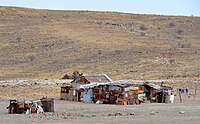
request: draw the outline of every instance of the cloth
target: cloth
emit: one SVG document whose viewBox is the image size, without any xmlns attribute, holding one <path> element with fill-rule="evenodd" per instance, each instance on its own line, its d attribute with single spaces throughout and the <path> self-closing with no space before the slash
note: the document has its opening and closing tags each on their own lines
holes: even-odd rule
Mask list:
<svg viewBox="0 0 200 124">
<path fill-rule="evenodd" d="M 43 108 L 39 105 L 38 106 L 37 113 L 44 113 L 44 112 Z"/>
</svg>

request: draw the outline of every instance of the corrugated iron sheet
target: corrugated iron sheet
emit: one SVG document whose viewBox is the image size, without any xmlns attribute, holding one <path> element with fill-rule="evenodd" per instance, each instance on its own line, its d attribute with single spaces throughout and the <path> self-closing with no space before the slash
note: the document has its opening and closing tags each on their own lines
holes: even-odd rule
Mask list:
<svg viewBox="0 0 200 124">
<path fill-rule="evenodd" d="M 87 81 L 89 81 L 91 83 L 99 83 L 108 82 L 112 82 L 112 79 L 110 78 L 105 74 L 98 74 L 96 75 L 83 75 Z"/>
</svg>

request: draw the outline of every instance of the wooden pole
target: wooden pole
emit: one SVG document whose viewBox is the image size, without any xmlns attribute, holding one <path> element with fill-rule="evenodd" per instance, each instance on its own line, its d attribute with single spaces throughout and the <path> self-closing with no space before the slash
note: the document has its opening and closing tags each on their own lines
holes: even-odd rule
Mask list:
<svg viewBox="0 0 200 124">
<path fill-rule="evenodd" d="M 195 89 L 194 100 L 195 101 L 196 94 L 197 90 L 197 86 L 195 86 Z"/>
<path fill-rule="evenodd" d="M 179 93 L 180 103 L 182 103 L 181 93 Z"/>
</svg>

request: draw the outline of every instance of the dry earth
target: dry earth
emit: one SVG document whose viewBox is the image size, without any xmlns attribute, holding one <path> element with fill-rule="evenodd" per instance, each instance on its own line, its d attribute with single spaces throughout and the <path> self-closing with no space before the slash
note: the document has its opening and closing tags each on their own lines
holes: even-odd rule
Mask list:
<svg viewBox="0 0 200 124">
<path fill-rule="evenodd" d="M 171 16 L 151 15 L 146 15 L 106 12 L 82 11 L 67 11 L 45 10 L 40 10 L 23 8 L 9 7 L 0 7 L 0 79 L 26 78 L 43 79 L 58 79 L 66 73 L 72 73 L 75 69 L 86 74 L 91 73 L 106 73 L 114 79 L 171 79 L 196 78 L 200 78 L 200 34 L 200 17 Z"/>
<path fill-rule="evenodd" d="M 8 105 L 9 100 L 0 100 L 0 118 L 1 124 L 10 124 L 43 123 L 48 124 L 55 123 L 60 124 L 71 123 L 75 124 L 80 123 L 111 123 L 115 124 L 115 123 L 119 124 L 124 123 L 136 123 L 161 124 L 159 123 L 166 124 L 172 123 L 175 124 L 199 124 L 200 120 L 200 108 L 199 101 L 183 103 L 163 104 L 148 104 L 146 103 L 139 105 L 122 106 L 116 105 L 103 105 L 89 104 L 74 102 L 55 100 L 55 112 L 53 113 L 38 114 L 20 115 L 13 115 L 7 114 L 5 109 Z"/>
</svg>

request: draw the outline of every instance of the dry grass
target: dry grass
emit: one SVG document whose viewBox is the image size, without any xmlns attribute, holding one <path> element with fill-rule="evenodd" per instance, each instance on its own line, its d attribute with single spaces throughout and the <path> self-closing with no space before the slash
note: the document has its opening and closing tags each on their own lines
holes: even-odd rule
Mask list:
<svg viewBox="0 0 200 124">
<path fill-rule="evenodd" d="M 0 7 L 0 79 L 25 78 L 37 78 L 46 79 L 61 78 L 66 73 L 70 73 L 77 69 L 85 73 L 106 73 L 114 79 L 130 78 L 135 79 L 151 79 L 184 78 L 188 77 L 193 78 L 200 78 L 199 64 L 200 56 L 200 34 L 200 17 L 179 17 L 148 15 L 139 15 L 119 13 L 103 12 L 75 11 L 61 11 L 39 10 L 19 8 L 9 7 Z"/>
<path fill-rule="evenodd" d="M 51 97 L 59 98 L 60 94 L 60 87 L 58 85 L 54 84 L 49 85 L 45 84 L 34 84 L 30 85 L 27 83 L 28 84 L 18 85 L 1 85 L 0 87 L 0 91 L 1 93 L 0 98 L 5 99 L 16 99 L 33 98 Z"/>
</svg>

